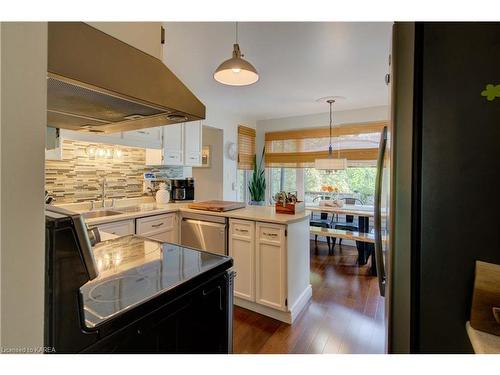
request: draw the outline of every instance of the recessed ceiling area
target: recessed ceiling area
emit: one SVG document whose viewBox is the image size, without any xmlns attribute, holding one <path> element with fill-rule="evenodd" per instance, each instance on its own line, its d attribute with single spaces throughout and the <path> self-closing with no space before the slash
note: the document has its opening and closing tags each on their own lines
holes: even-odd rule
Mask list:
<svg viewBox="0 0 500 375">
<path fill-rule="evenodd" d="M 389 69 L 388 62 L 392 23 L 360 22 L 351 23 L 341 22 L 240 22 L 238 39 L 243 57 L 254 65 L 260 76 L 259 81 L 251 86 L 234 87 L 222 85 L 213 79 L 213 73 L 219 64 L 230 57 L 235 39 L 235 22 L 169 22 L 164 24 L 166 29 L 166 46 L 164 50 L 164 60 L 169 68 L 204 102 L 209 113 L 211 108 L 240 114 L 246 118 L 258 120 L 327 112 L 327 105 L 316 101 L 320 97 L 335 95 L 347 97 L 335 104 L 335 110 L 346 110 L 384 105 L 388 104 L 388 90 L 383 78 Z"/>
</svg>

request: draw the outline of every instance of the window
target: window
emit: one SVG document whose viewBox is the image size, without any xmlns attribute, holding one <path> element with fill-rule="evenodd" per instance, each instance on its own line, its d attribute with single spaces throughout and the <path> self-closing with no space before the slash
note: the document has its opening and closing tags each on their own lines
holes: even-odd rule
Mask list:
<svg viewBox="0 0 500 375">
<path fill-rule="evenodd" d="M 321 197 L 334 197 L 333 193 L 327 191 L 329 186 L 338 188 L 341 197 L 354 197 L 361 201 L 357 203 L 369 204 L 373 204 L 376 172 L 376 167 L 351 167 L 344 170 L 338 171 L 328 174 L 313 168 L 268 168 L 269 189 L 270 199 L 278 192 L 282 191 L 291 192 L 297 191 L 299 200 L 305 200 L 306 203 L 315 203 Z"/>
<path fill-rule="evenodd" d="M 315 159 L 328 157 L 329 128 L 312 128 L 306 129 L 287 131 L 269 132 L 265 134 L 265 145 L 266 149 L 265 158 L 266 167 L 303 168 L 313 167 Z M 333 136 L 332 143 L 334 150 L 334 154 L 341 158 L 347 158 L 349 166 L 374 166 L 377 158 L 380 133 L 387 122 L 374 122 L 376 123 L 352 124 L 346 124 L 335 127 L 332 131 Z"/>
<path fill-rule="evenodd" d="M 275 194 L 281 191 L 292 192 L 297 192 L 299 200 L 303 200 L 304 196 L 303 183 L 303 173 L 302 169 L 294 168 L 268 168 L 268 174 L 270 183 L 269 190 L 271 201 Z"/>
<path fill-rule="evenodd" d="M 255 129 L 240 125 L 238 128 L 238 162 L 237 169 L 238 167 L 237 180 L 237 199 L 246 203 L 249 199 L 248 183 L 252 173 L 252 169 L 254 168 L 255 154 Z"/>
<path fill-rule="evenodd" d="M 317 170 L 313 168 L 304 168 L 304 183 L 305 199 L 306 203 L 311 203 L 321 197 L 333 197 L 335 194 L 326 191 L 328 186 L 337 187 L 341 197 L 353 197 L 361 200 L 357 203 L 373 204 L 376 172 L 376 167 L 351 167 L 344 170 L 333 172 L 329 174 Z"/>
<path fill-rule="evenodd" d="M 243 202 L 248 202 L 249 200 L 249 194 L 248 183 L 251 177 L 253 171 L 238 169 L 237 178 L 237 200 Z"/>
<path fill-rule="evenodd" d="M 334 156 L 348 159 L 348 169 L 329 173 L 314 169 L 314 160 L 328 156 L 329 134 L 329 128 L 311 128 L 287 131 L 269 132 L 265 134 L 265 162 L 269 184 L 268 191 L 271 199 L 278 191 L 297 191 L 299 199 L 311 203 L 321 197 L 333 197 L 332 193 L 327 191 L 329 187 L 337 187 L 341 197 L 354 197 L 366 204 L 373 204 L 376 169 L 376 162 L 381 131 L 388 122 L 372 122 L 359 124 L 347 124 L 336 126 L 332 131 Z"/>
<path fill-rule="evenodd" d="M 252 170 L 254 166 L 255 154 L 255 138 L 256 134 L 254 129 L 244 126 L 240 125 L 238 128 L 238 169 L 243 170 Z"/>
</svg>

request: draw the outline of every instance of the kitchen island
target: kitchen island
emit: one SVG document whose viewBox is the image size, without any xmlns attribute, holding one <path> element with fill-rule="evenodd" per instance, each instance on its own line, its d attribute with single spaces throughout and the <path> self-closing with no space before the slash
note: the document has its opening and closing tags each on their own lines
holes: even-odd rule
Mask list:
<svg viewBox="0 0 500 375">
<path fill-rule="evenodd" d="M 251 206 L 227 212 L 202 211 L 188 208 L 186 203 L 172 203 L 160 206 L 154 204 L 154 200 L 147 198 L 117 200 L 112 208 L 106 209 L 121 212 L 110 216 L 99 216 L 86 219 L 88 226 L 96 226 L 101 230 L 118 235 L 136 234 L 170 243 L 181 243 L 180 221 L 183 213 L 202 213 L 206 215 L 228 218 L 227 253 L 233 258 L 236 275 L 234 289 L 234 304 L 291 324 L 310 300 L 312 293 L 309 277 L 310 264 L 309 243 L 309 212 L 301 212 L 293 215 L 276 213 L 275 208 L 271 206 Z M 63 205 L 68 209 L 80 212 L 88 211 L 90 205 L 83 203 Z"/>
</svg>

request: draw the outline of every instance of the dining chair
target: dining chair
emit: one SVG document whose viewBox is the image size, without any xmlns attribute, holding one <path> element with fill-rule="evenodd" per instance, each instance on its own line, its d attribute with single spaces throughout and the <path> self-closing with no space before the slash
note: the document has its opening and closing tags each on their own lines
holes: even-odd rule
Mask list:
<svg viewBox="0 0 500 375">
<path fill-rule="evenodd" d="M 328 218 L 329 214 L 324 212 L 321 212 L 319 218 L 315 218 L 313 211 L 311 214 L 310 222 L 310 226 L 325 228 L 333 228 L 334 222 L 334 215 L 331 215 L 331 219 Z M 324 236 L 326 237 L 329 253 L 330 255 L 332 250 L 331 247 L 331 240 L 329 236 Z M 315 235 L 315 248 L 316 252 L 318 251 L 318 247 L 317 243 L 318 235 Z M 336 241 L 334 237 L 333 242 L 334 245 Z"/>
<path fill-rule="evenodd" d="M 354 216 L 352 215 L 346 215 L 346 221 L 344 222 L 336 222 L 334 228 L 337 229 L 345 230 L 350 231 L 359 231 L 359 227 L 358 225 L 354 223 Z M 343 197 L 345 198 L 340 198 L 345 201 L 346 204 L 350 204 L 352 205 L 356 204 L 356 201 L 359 201 L 362 205 L 362 201 L 360 199 L 352 197 Z M 339 246 L 341 245 L 342 241 L 341 237 L 339 240 Z"/>
</svg>

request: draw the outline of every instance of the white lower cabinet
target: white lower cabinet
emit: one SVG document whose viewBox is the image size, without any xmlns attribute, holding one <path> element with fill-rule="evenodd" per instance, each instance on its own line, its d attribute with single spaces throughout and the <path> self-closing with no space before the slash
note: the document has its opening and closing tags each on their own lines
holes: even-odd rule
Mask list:
<svg viewBox="0 0 500 375">
<path fill-rule="evenodd" d="M 158 215 L 136 219 L 136 234 L 156 240 L 171 243 L 178 243 L 178 236 L 177 213 L 171 213 L 169 214 Z"/>
<path fill-rule="evenodd" d="M 229 255 L 233 258 L 236 275 L 234 283 L 234 295 L 243 299 L 255 302 L 255 222 L 242 220 L 230 219 L 229 242 Z"/>
<path fill-rule="evenodd" d="M 130 220 L 126 220 L 108 223 L 97 225 L 100 232 L 104 232 L 118 236 L 123 236 L 135 233 L 135 229 L 134 220 L 132 219 Z"/>
<path fill-rule="evenodd" d="M 256 293 L 256 302 L 273 308 L 285 311 L 287 310 L 287 303 L 286 298 L 287 294 L 286 287 L 286 246 L 285 235 L 286 225 L 263 223 L 258 222 L 256 225 L 256 244 L 255 251 L 256 255 L 255 259 L 256 267 L 255 279 Z"/>
<path fill-rule="evenodd" d="M 229 255 L 233 258 L 236 275 L 234 287 L 234 295 L 239 298 L 279 310 L 287 311 L 286 239 L 286 225 L 273 224 L 234 219 L 230 219 L 229 246 Z"/>
</svg>

